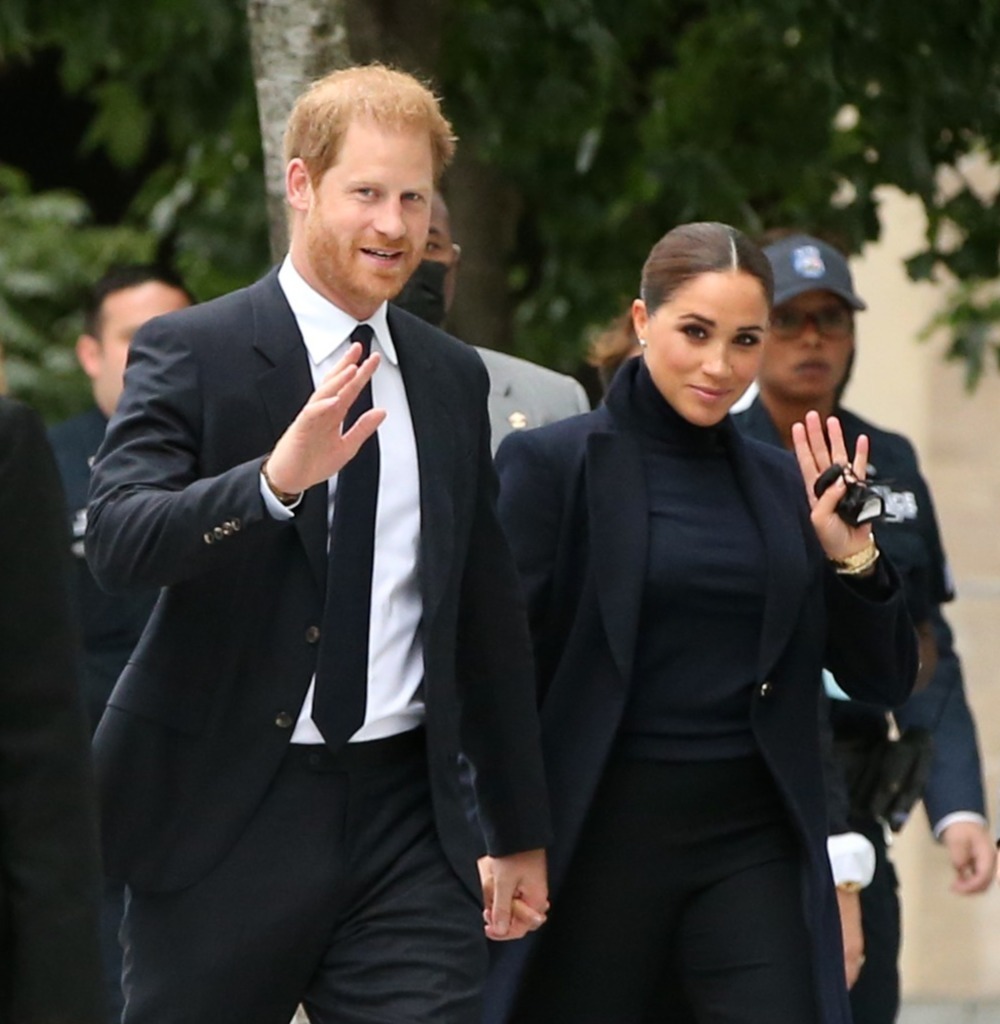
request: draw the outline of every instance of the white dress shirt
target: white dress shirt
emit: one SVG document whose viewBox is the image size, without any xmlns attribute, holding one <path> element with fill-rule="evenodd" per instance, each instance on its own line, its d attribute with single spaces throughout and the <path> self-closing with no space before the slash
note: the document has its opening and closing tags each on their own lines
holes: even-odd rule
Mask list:
<svg viewBox="0 0 1000 1024">
<path fill-rule="evenodd" d="M 373 350 L 381 353 L 381 362 L 372 380 L 373 405 L 388 412 L 378 431 L 380 453 L 369 640 L 367 699 L 364 725 L 351 737 L 351 742 L 367 741 L 407 731 L 423 722 L 422 684 L 424 671 L 421 635 L 422 603 L 419 578 L 420 510 L 420 486 L 415 438 L 406 394 L 395 347 L 387 324 L 387 308 L 385 303 L 366 321 L 374 330 Z M 308 355 L 315 387 L 345 354 L 358 321 L 325 299 L 307 284 L 286 256 L 277 277 L 298 324 Z M 323 738 L 311 717 L 315 678 L 311 682 L 291 738 L 291 743 L 322 744 Z M 261 492 L 271 515 L 290 519 L 295 513 L 278 502 L 262 479 Z M 329 478 L 328 524 L 332 522 L 337 482 L 337 475 Z"/>
</svg>

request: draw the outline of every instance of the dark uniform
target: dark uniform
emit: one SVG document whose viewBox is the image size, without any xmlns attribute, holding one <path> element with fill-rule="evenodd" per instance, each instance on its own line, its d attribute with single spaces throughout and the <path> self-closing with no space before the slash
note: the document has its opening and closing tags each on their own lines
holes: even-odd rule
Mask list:
<svg viewBox="0 0 1000 1024">
<path fill-rule="evenodd" d="M 156 598 L 156 592 L 145 591 L 110 595 L 97 585 L 84 559 L 83 539 L 86 526 L 86 510 L 92 462 L 104 435 L 108 419 L 95 407 L 52 428 L 50 436 L 66 495 L 72 538 L 78 604 L 81 618 L 84 652 L 83 686 L 92 733 L 96 727 L 112 689 L 140 637 Z"/>
<path fill-rule="evenodd" d="M 75 589 L 83 642 L 82 685 L 91 733 L 95 731 L 113 687 L 139 639 L 156 599 L 156 591 L 134 591 L 126 595 L 110 595 L 97 585 L 84 558 L 83 540 L 86 526 L 86 511 L 92 461 L 104 436 L 107 420 L 99 409 L 95 407 L 52 428 L 49 435 L 65 491 L 71 531 Z M 123 1006 L 121 991 L 122 955 L 117 936 L 123 913 L 123 888 L 120 882 L 105 882 L 101 929 L 102 954 L 112 1021 L 119 1020 Z"/>
<path fill-rule="evenodd" d="M 871 442 L 868 481 L 885 501 L 885 515 L 874 527 L 878 547 L 890 558 L 904 582 L 909 610 L 914 623 L 931 622 L 938 647 L 938 663 L 929 685 L 894 713 L 898 729 L 924 728 L 933 736 L 933 757 L 923 799 L 932 826 L 958 810 L 985 816 L 985 799 L 975 726 L 965 695 L 960 663 L 953 649 L 951 631 L 940 612 L 940 605 L 955 598 L 929 489 L 920 472 L 916 453 L 906 437 L 877 428 L 849 411 L 837 408 L 848 449 L 853 450 L 862 432 Z M 855 1024 L 892 1024 L 899 1011 L 899 977 L 900 917 L 897 876 L 887 853 L 885 825 L 857 806 L 857 793 L 849 793 L 849 825 L 872 841 L 876 851 L 876 874 L 861 896 L 866 961 L 850 995 Z M 830 702 L 835 751 L 879 746 L 888 736 L 889 722 L 883 710 L 863 703 L 835 700 Z M 759 397 L 749 408 L 735 417 L 740 428 L 757 439 L 782 446 L 782 440 Z"/>
</svg>

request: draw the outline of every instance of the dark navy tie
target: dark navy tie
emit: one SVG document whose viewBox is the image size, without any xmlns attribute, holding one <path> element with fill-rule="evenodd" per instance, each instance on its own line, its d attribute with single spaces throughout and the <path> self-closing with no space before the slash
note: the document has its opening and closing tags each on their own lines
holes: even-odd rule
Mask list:
<svg viewBox="0 0 1000 1024">
<path fill-rule="evenodd" d="M 318 655 L 312 718 L 330 748 L 339 749 L 364 723 L 367 693 L 368 655 L 375 526 L 380 457 L 377 435 L 368 438 L 356 455 L 338 474 L 328 556 L 326 597 Z M 348 412 L 343 429 L 348 430 L 362 413 L 373 407 L 371 382 L 367 384 Z M 362 360 L 369 356 L 374 331 L 368 324 L 358 324 L 350 338 L 363 346 Z"/>
</svg>

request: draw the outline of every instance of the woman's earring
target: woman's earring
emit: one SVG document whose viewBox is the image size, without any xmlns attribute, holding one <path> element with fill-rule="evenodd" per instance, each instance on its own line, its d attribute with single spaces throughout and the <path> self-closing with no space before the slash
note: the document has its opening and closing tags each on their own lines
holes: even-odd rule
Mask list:
<svg viewBox="0 0 1000 1024">
<path fill-rule="evenodd" d="M 647 347 L 647 342 L 645 338 L 639 337 L 637 340 L 640 347 L 644 349 Z"/>
</svg>

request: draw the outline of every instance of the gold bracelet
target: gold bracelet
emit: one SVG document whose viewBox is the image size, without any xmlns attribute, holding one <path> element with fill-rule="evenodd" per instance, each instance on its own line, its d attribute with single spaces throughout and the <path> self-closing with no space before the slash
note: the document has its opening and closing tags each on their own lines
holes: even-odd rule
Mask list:
<svg viewBox="0 0 1000 1024">
<path fill-rule="evenodd" d="M 874 537 L 870 537 L 866 546 L 860 551 L 841 559 L 831 559 L 835 572 L 841 575 L 854 576 L 863 574 L 873 567 L 881 554 L 875 543 Z"/>
<path fill-rule="evenodd" d="M 286 492 L 279 489 L 273 482 L 269 475 L 267 465 L 270 455 L 262 462 L 261 473 L 265 482 L 273 495 L 281 504 L 287 507 L 293 505 L 300 500 L 303 492 L 295 493 Z"/>
</svg>

